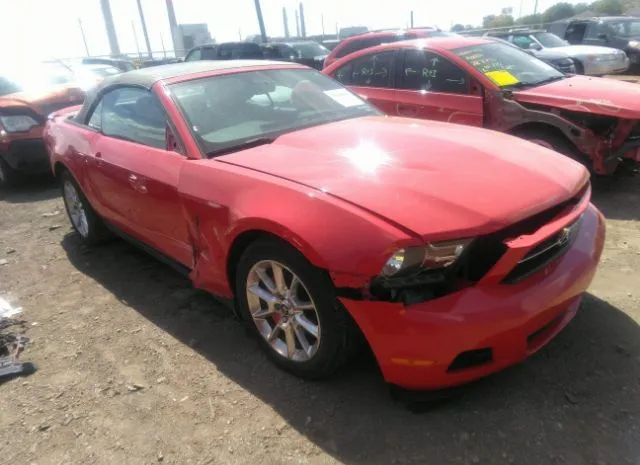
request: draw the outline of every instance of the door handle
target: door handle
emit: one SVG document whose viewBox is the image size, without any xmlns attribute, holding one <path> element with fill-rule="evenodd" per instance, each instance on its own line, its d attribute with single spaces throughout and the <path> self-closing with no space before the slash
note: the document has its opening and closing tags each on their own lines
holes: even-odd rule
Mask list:
<svg viewBox="0 0 640 465">
<path fill-rule="evenodd" d="M 97 152 L 95 155 L 96 158 L 101 159 L 102 157 L 102 156 L 101 152 Z"/>
<path fill-rule="evenodd" d="M 146 194 L 147 192 L 147 188 L 144 183 L 139 177 L 134 174 L 129 174 L 128 179 L 133 188 L 137 191 L 141 193 Z"/>
</svg>

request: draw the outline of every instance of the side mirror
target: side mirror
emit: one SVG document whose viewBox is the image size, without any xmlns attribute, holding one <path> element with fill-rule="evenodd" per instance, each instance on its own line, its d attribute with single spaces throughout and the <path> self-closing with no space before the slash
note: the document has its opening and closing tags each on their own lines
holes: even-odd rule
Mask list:
<svg viewBox="0 0 640 465">
<path fill-rule="evenodd" d="M 539 51 L 543 48 L 540 45 L 534 42 L 533 42 L 528 45 L 527 49 L 533 51 Z"/>
<path fill-rule="evenodd" d="M 608 35 L 605 33 L 601 33 L 597 35 L 597 38 L 603 40 L 608 41 L 609 39 Z"/>
</svg>

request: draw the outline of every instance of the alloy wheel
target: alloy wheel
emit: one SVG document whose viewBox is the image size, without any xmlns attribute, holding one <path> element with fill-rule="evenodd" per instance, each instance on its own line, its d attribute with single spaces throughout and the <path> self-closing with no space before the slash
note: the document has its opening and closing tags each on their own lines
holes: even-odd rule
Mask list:
<svg viewBox="0 0 640 465">
<path fill-rule="evenodd" d="M 247 300 L 252 318 L 262 336 L 269 344 L 273 350 L 286 359 L 297 362 L 309 361 L 316 353 L 320 343 L 321 335 L 320 321 L 315 304 L 302 280 L 286 266 L 276 261 L 264 260 L 255 264 L 249 272 L 246 285 Z"/>
<path fill-rule="evenodd" d="M 71 221 L 74 226 L 80 235 L 85 238 L 88 237 L 89 231 L 88 221 L 85 209 L 79 194 L 76 188 L 71 181 L 65 179 L 63 187 L 65 201 Z"/>
</svg>

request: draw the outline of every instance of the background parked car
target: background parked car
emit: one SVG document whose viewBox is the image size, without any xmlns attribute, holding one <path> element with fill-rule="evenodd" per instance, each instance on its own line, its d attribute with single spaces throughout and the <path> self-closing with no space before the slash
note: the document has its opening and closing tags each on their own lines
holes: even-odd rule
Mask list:
<svg viewBox="0 0 640 465">
<path fill-rule="evenodd" d="M 66 107 L 77 105 L 83 102 L 85 93 L 75 74 L 68 68 L 58 63 L 38 63 L 19 69 L 13 68 L 0 73 L 0 187 L 16 183 L 25 174 L 37 174 L 50 172 L 49 159 L 42 138 L 43 128 L 49 114 Z"/>
<path fill-rule="evenodd" d="M 136 69 L 136 67 L 132 60 L 129 59 L 119 58 L 93 57 L 84 57 L 81 62 L 82 64 L 91 65 L 107 65 L 115 67 L 119 69 L 124 72 L 130 71 Z"/>
<path fill-rule="evenodd" d="M 623 167 L 635 170 L 640 162 L 640 137 L 637 132 L 640 125 L 640 85 L 611 80 L 574 75 L 568 76 L 515 47 L 482 38 L 449 37 L 386 44 L 354 53 L 326 68 L 322 71 L 345 84 L 389 115 L 436 120 L 489 128 L 521 137 L 553 149 L 585 164 L 597 174 L 608 175 Z"/>
<path fill-rule="evenodd" d="M 324 61 L 329 53 L 328 49 L 314 41 L 296 41 L 292 42 L 280 42 L 263 44 L 262 46 L 265 58 L 284 61 L 291 61 L 306 65 L 320 70 L 323 66 Z"/>
<path fill-rule="evenodd" d="M 629 67 L 629 60 L 625 53 L 615 48 L 585 45 L 571 45 L 566 41 L 554 34 L 543 30 L 519 29 L 508 31 L 487 33 L 487 35 L 501 38 L 513 43 L 522 49 L 539 51 L 550 49 L 567 53 L 574 61 L 577 73 L 582 74 L 598 76 L 625 72 Z"/>
<path fill-rule="evenodd" d="M 195 47 L 190 50 L 183 61 L 216 60 L 247 59 L 263 59 L 264 55 L 262 49 L 258 44 L 251 42 L 230 42 L 218 44 L 208 44 Z"/>
<path fill-rule="evenodd" d="M 442 36 L 450 35 L 451 33 L 441 31 L 436 29 L 423 28 L 402 30 L 389 30 L 375 31 L 353 36 L 341 41 L 329 54 L 323 63 L 325 68 L 337 60 L 347 55 L 363 49 L 386 43 L 401 41 L 411 39 Z"/>
<path fill-rule="evenodd" d="M 539 50 L 531 49 L 525 49 L 524 51 L 553 66 L 560 71 L 566 74 L 577 74 L 575 63 L 571 57 L 564 51 L 551 48 Z M 484 38 L 511 46 L 519 49 L 521 49 L 512 43 L 498 37 L 490 36 L 485 36 Z"/>
<path fill-rule="evenodd" d="M 365 26 L 351 26 L 349 27 L 341 28 L 338 33 L 338 38 L 342 40 L 348 37 L 358 35 L 369 32 L 369 29 Z"/>
<path fill-rule="evenodd" d="M 640 18 L 634 17 L 603 17 L 590 19 L 570 20 L 563 20 L 549 24 L 549 30 L 574 45 L 580 44 L 612 47 L 624 51 L 628 56 L 632 65 L 640 65 Z"/>
<path fill-rule="evenodd" d="M 340 41 L 339 39 L 327 39 L 329 40 L 324 40 L 321 42 L 324 47 L 331 51 L 336 48 Z"/>
</svg>

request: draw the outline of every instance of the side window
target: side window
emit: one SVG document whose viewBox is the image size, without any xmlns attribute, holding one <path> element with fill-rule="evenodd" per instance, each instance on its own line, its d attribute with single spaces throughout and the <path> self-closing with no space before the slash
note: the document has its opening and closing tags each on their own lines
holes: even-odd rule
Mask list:
<svg viewBox="0 0 640 465">
<path fill-rule="evenodd" d="M 363 56 L 354 60 L 350 63 L 350 76 L 344 77 L 350 85 L 372 87 L 387 88 L 391 87 L 391 80 L 394 70 L 394 61 L 395 51 L 372 54 Z"/>
<path fill-rule="evenodd" d="M 101 126 L 104 135 L 162 149 L 166 149 L 166 120 L 165 113 L 156 99 L 149 91 L 136 88 L 120 88 L 105 94 L 101 103 L 102 109 Z"/>
<path fill-rule="evenodd" d="M 201 58 L 199 59 L 206 60 L 215 60 L 216 58 L 216 49 L 213 47 L 207 47 L 202 49 L 201 50 Z"/>
<path fill-rule="evenodd" d="M 520 35 L 516 36 L 513 36 L 512 43 L 523 49 L 528 49 L 531 44 L 536 43 L 533 39 L 528 36 L 525 36 Z"/>
<path fill-rule="evenodd" d="M 90 127 L 100 132 L 102 128 L 102 113 L 103 103 L 102 99 L 95 107 L 91 116 L 87 124 Z"/>
<path fill-rule="evenodd" d="M 349 63 L 336 70 L 333 77 L 340 82 L 345 85 L 351 84 L 352 70 L 352 63 Z"/>
<path fill-rule="evenodd" d="M 421 90 L 446 93 L 465 94 L 469 94 L 469 78 L 466 72 L 450 61 L 434 53 L 417 50 L 406 50 L 405 55 L 404 64 L 402 70 L 402 78 L 399 88 L 410 90 Z"/>
<path fill-rule="evenodd" d="M 185 59 L 185 61 L 196 61 L 201 60 L 201 56 L 202 52 L 201 49 L 197 49 L 190 52 Z"/>
<path fill-rule="evenodd" d="M 227 60 L 232 59 L 233 50 L 233 46 L 227 45 L 223 45 L 218 48 L 218 59 L 220 59 Z"/>
<path fill-rule="evenodd" d="M 585 34 L 586 28 L 586 23 L 572 23 L 567 29 L 565 36 L 566 40 L 571 44 L 577 44 L 581 43 Z"/>
<path fill-rule="evenodd" d="M 295 57 L 294 58 L 298 56 L 295 50 L 291 47 L 287 45 L 281 45 L 277 46 L 279 56 L 285 59 L 291 59 L 291 57 Z"/>
</svg>

